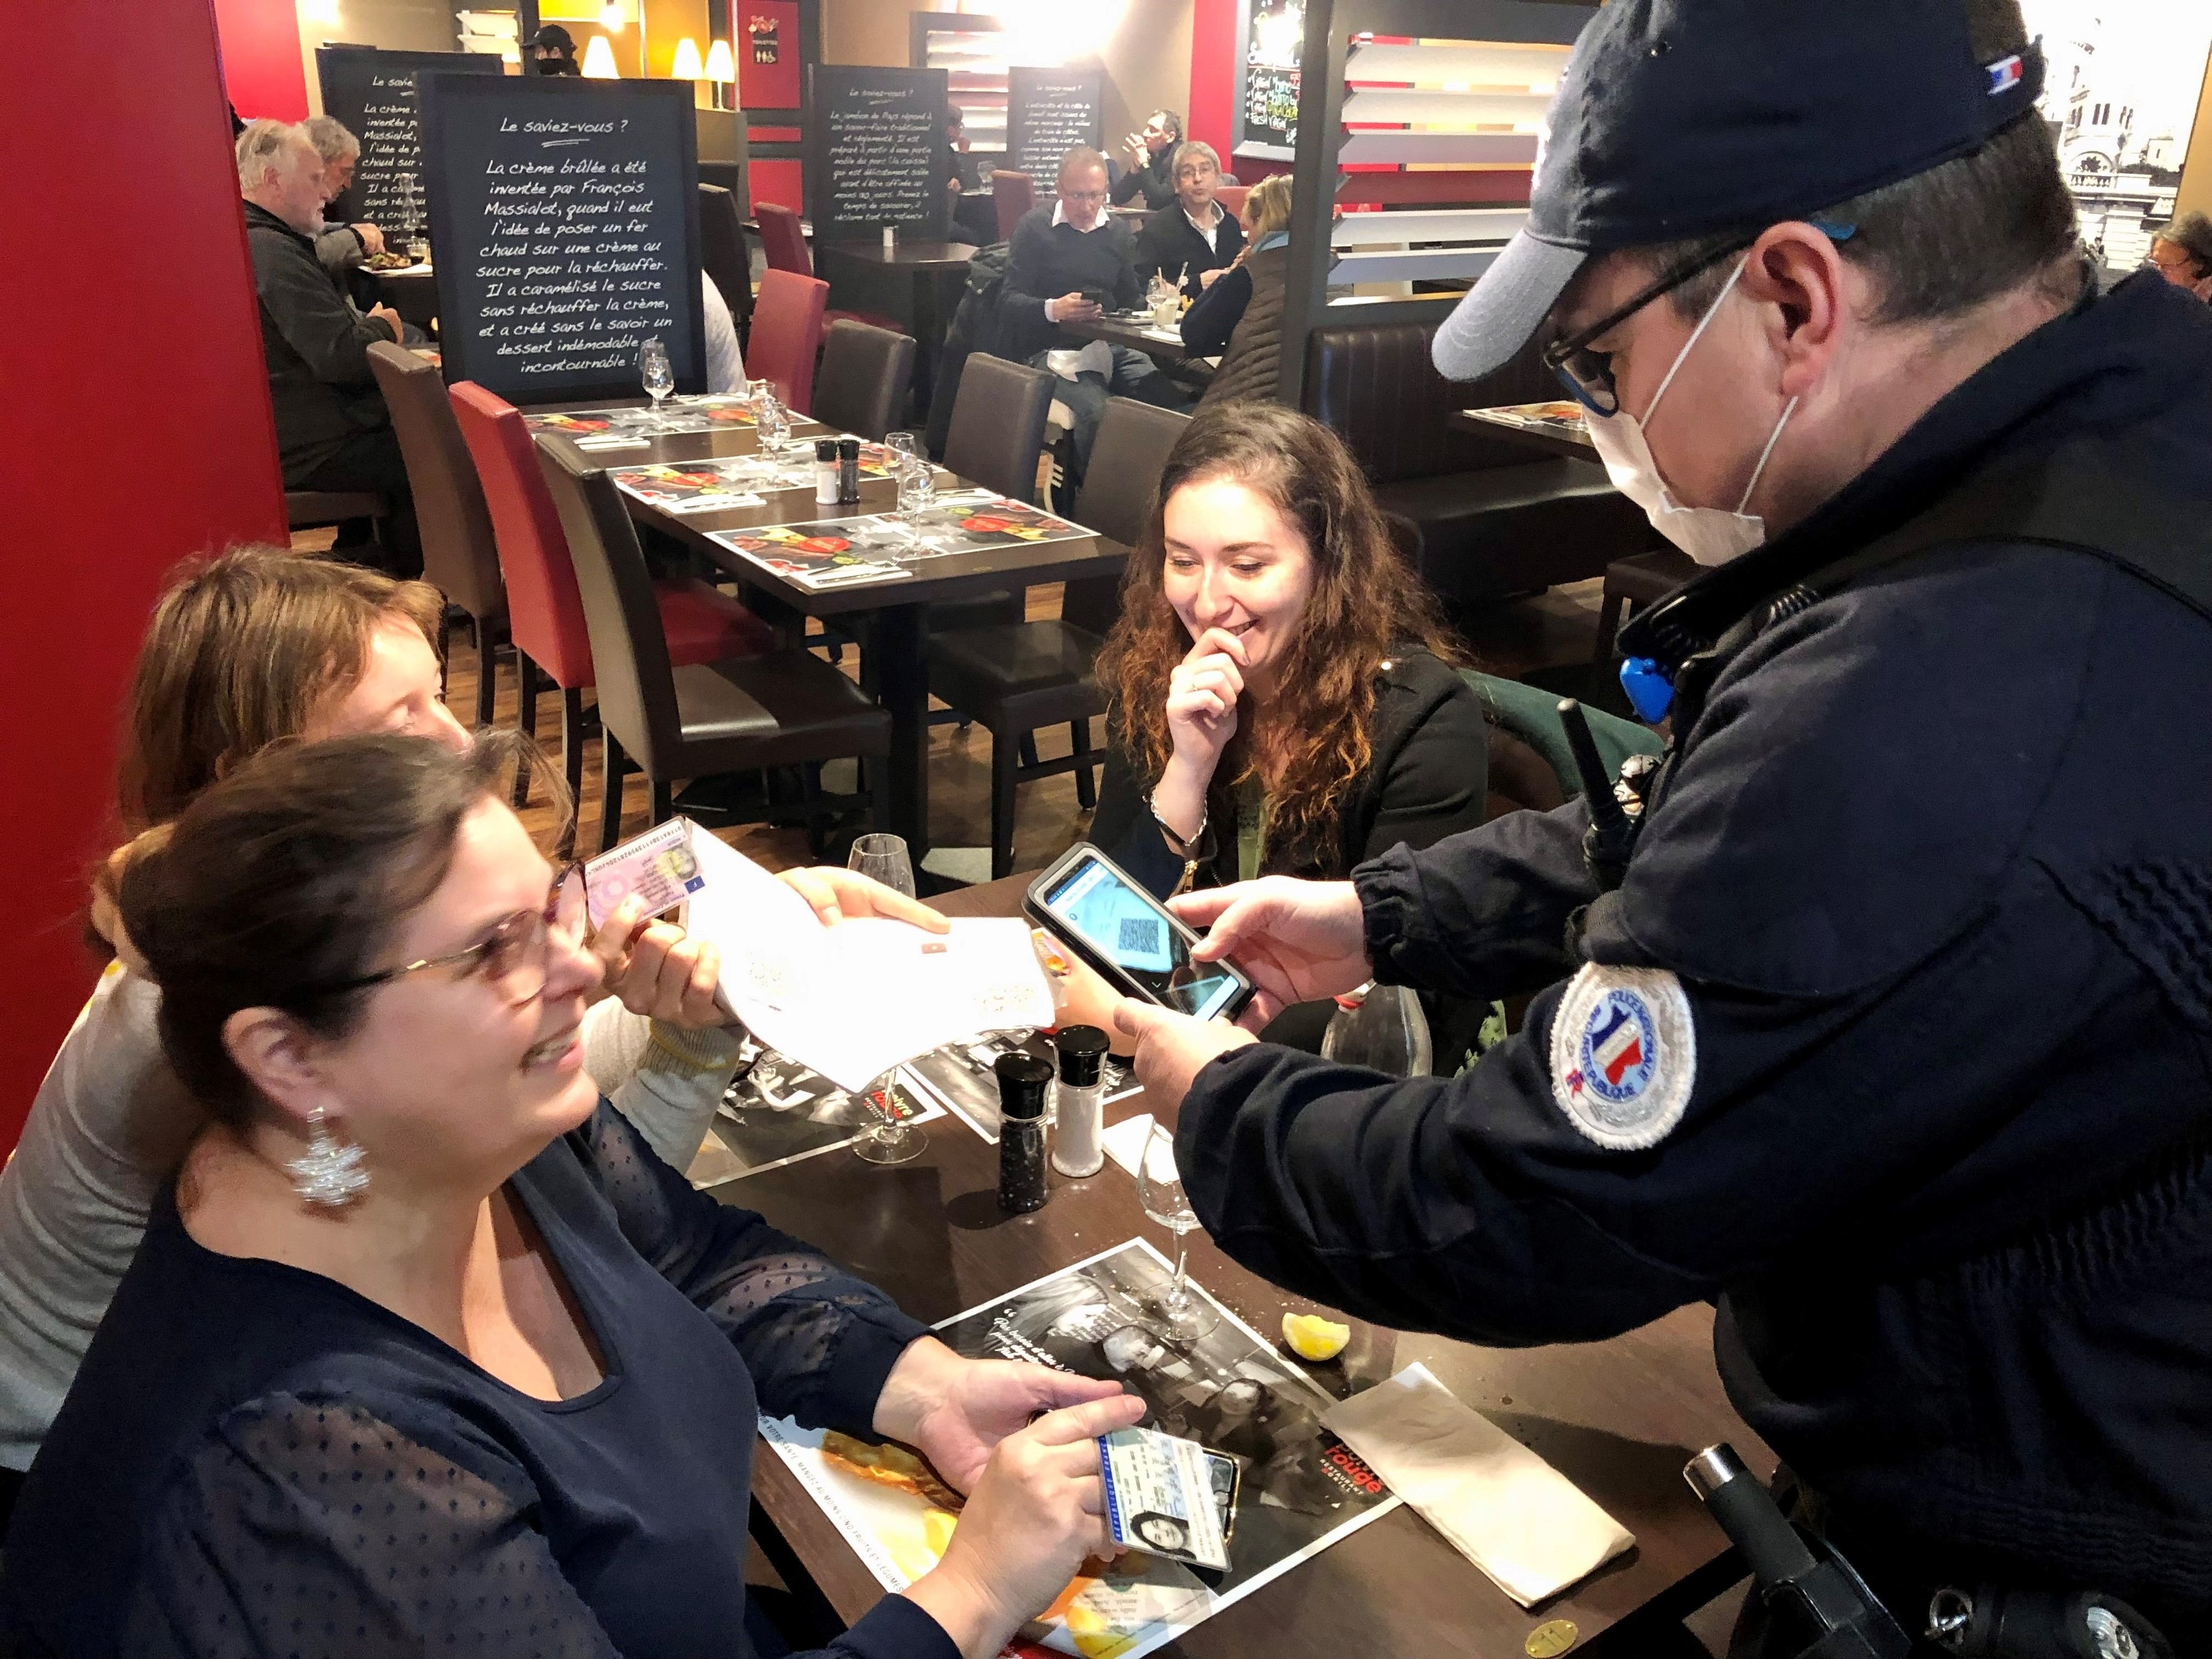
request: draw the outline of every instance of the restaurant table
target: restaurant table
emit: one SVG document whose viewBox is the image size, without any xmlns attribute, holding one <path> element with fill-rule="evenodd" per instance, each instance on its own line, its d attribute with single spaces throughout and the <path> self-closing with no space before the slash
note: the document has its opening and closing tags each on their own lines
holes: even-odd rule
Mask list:
<svg viewBox="0 0 2212 1659">
<path fill-rule="evenodd" d="M 1574 1654 L 1630 1655 L 1665 1651 L 1653 1633 L 1725 1590 L 1744 1571 L 1681 1477 L 1684 1463 L 1709 1443 L 1729 1441 L 1764 1480 L 1775 1460 L 1725 1401 L 1711 1352 L 1711 1310 L 1697 1304 L 1604 1343 L 1496 1350 L 1352 1322 L 1352 1341 L 1340 1359 L 1304 1369 L 1340 1398 L 1421 1361 L 1459 1398 L 1540 1454 L 1636 1536 L 1636 1547 L 1576 1587 L 1524 1611 L 1407 1508 L 1338 1540 L 1159 1651 L 1206 1659 L 1344 1659 L 1344 1656 L 1521 1656 L 1535 1628 L 1563 1619 L 1575 1625 Z M 1143 1214 L 1132 1178 L 1114 1162 L 1080 1182 L 1049 1172 L 1050 1200 L 1031 1215 L 1007 1216 L 995 1206 L 996 1149 L 949 1115 L 927 1123 L 928 1145 L 916 1160 L 890 1168 L 866 1164 L 845 1147 L 711 1188 L 721 1202 L 757 1210 L 884 1289 L 917 1319 L 940 1322 L 1134 1237 L 1164 1238 Z M 753 1497 L 844 1620 L 855 1620 L 884 1593 L 836 1527 L 765 1442 L 755 1451 Z M 1233 1265 L 1201 1231 L 1189 1235 L 1192 1277 L 1265 1336 L 1276 1333 L 1283 1312 L 1316 1310 Z M 1030 878 L 1022 874 L 933 900 L 948 915 L 1013 915 Z M 1149 1109 L 1141 1092 L 1106 1107 L 1109 1123 Z"/>
<path fill-rule="evenodd" d="M 1208 356 L 1189 351 L 1183 344 L 1178 333 L 1172 340 L 1146 332 L 1151 323 L 1103 316 L 1093 320 L 1064 320 L 1056 325 L 1064 331 L 1140 352 L 1167 366 L 1186 366 L 1201 374 L 1207 374 Z"/>
<path fill-rule="evenodd" d="M 373 278 L 382 302 L 387 304 L 405 321 L 427 330 L 438 308 L 434 270 L 428 261 L 412 266 L 388 270 L 367 270 L 367 275 Z"/>
<path fill-rule="evenodd" d="M 1509 417 L 1499 409 L 1471 409 L 1452 411 L 1447 417 L 1447 425 L 1455 429 L 1516 441 L 1546 453 L 1584 460 L 1596 459 L 1595 448 L 1585 433 L 1571 434 L 1553 427 L 1529 425 Z"/>
<path fill-rule="evenodd" d="M 906 839 L 917 867 L 928 848 L 927 702 L 924 618 L 927 605 L 1029 586 L 1120 574 L 1127 550 L 1103 536 L 927 557 L 913 566 L 914 576 L 816 591 L 791 581 L 710 539 L 710 532 L 878 514 L 896 510 L 896 484 L 886 479 L 863 479 L 858 504 L 818 506 L 810 488 L 767 492 L 763 506 L 684 514 L 668 513 L 623 493 L 631 519 L 682 541 L 731 577 L 809 617 L 872 619 L 867 648 L 872 654 L 876 695 L 892 717 L 892 748 L 887 769 L 889 828 Z M 638 447 L 577 452 L 586 465 L 611 468 L 753 453 L 758 447 L 751 428 L 655 437 Z M 808 425 L 793 427 L 793 438 L 804 443 L 836 433 L 827 426 Z M 939 493 L 974 486 L 939 470 Z"/>
<path fill-rule="evenodd" d="M 926 420 L 945 334 L 958 304 L 975 246 L 963 242 L 900 239 L 887 251 L 878 238 L 873 240 L 830 243 L 816 246 L 817 272 L 830 283 L 830 305 L 838 309 L 873 312 L 899 319 L 917 343 L 914 388 L 916 426 Z"/>
</svg>

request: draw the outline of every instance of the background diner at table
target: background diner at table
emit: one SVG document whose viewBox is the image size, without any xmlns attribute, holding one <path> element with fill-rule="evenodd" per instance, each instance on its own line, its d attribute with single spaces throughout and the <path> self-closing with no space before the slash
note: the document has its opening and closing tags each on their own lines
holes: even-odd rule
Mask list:
<svg viewBox="0 0 2212 1659">
<path fill-rule="evenodd" d="M 2004 1510 L 1890 1498 L 1920 1431 L 1839 1450 L 1782 1407 L 1894 1382 L 1900 1312 L 1847 1355 L 1784 1297 L 1741 1251 L 1687 1274 L 1670 1182 L 1757 1110 L 1711 1097 L 1770 980 L 1680 952 L 1680 840 L 1705 802 L 1717 871 L 1753 838 L 1942 890 L 1958 837 L 1895 842 L 1946 787 L 2002 817 L 1990 754 L 2035 754 L 2119 676 L 2191 683 L 2203 514 L 2191 422 L 2212 283 L 2212 16 L 2085 0 L 1869 0 L 1863 7 L 1519 0 L 221 0 L 149 20 L 127 58 L 70 7 L 21 19 L 27 64 L 82 91 L 12 137 L 40 196 L 35 256 L 0 270 L 26 330 L 17 403 L 40 433 L 125 447 L 126 489 L 21 445 L 6 462 L 22 556 L 0 579 L 20 616 L 18 919 L 0 1133 L 0 1647 L 214 1654 L 337 1600 L 393 1644 L 508 1644 L 475 1610 L 373 1587 L 419 1569 L 520 1584 L 579 1651 L 1287 1655 L 1439 1650 L 1797 1659 L 1779 1555 L 1741 1549 L 1747 1524 L 1867 1566 L 1898 1643 L 2190 1643 L 2203 1611 L 2150 1544 L 2090 1561 L 2057 1534 L 2197 1541 L 2198 1446 L 2157 1406 L 2094 1409 L 2125 1354 L 2183 1352 L 2168 1319 L 2051 1352 L 2038 1377 L 2087 1390 L 2079 1423 L 1977 1413 L 1951 1455 L 2066 1468 Z M 1852 648 L 1953 550 L 1883 541 L 1880 570 L 1777 568 L 1814 534 L 1866 541 L 1916 455 L 1923 505 L 1968 477 L 2006 395 L 2021 471 L 1970 501 L 2051 568 L 1957 605 L 1923 704 L 1971 713 L 1928 783 L 1854 748 L 1799 794 L 1790 734 L 1707 802 L 1702 763 L 1766 721 L 1856 720 L 1940 749 L 1903 676 L 1808 714 L 1775 680 Z M 2157 1009 L 2136 1049 L 2147 1076 L 2198 1028 L 2185 983 L 2191 850 L 2148 805 L 2063 847 L 2070 773 L 2021 842 L 2065 896 L 2045 942 L 2113 940 L 2040 1032 Z M 2038 1249 L 2057 1193 L 2135 1217 L 2088 1305 L 2130 1319 L 2140 1248 L 2185 1262 L 2186 1160 L 2136 1179 L 2202 1092 L 2165 1079 L 2127 1136 L 2012 1157 L 2001 1184 Z M 1876 997 L 1817 969 L 1889 913 L 1781 878 L 1713 878 L 1695 937 L 1731 962 L 1836 911 L 1790 995 Z M 2075 711 L 1981 742 L 1973 698 L 2002 683 L 2017 726 L 2075 645 L 2005 654 L 2032 626 L 2121 633 Z M 429 1556 L 321 1495 L 391 1473 L 479 1510 Z M 1713 1206 L 1790 1231 L 1826 1224 L 1779 1144 Z M 1855 1188 L 1819 1285 L 1850 1309 L 1872 1237 L 1923 1237 Z M 1822 1095 L 1821 1177 L 1848 1182 L 1890 1132 L 1848 1089 Z M 1954 1115 L 1997 1061 L 1957 1031 L 1933 1066 Z M 2008 258 L 2064 276 L 1979 312 L 1959 295 Z M 1939 1370 L 1967 1395 L 2012 1376 L 1996 1340 Z M 1992 1239 L 1977 1198 L 1929 1255 Z M 2018 1150 L 1981 1115 L 1960 1169 Z M 1819 1068 L 1799 1055 L 1760 1073 L 1776 1099 Z"/>
</svg>

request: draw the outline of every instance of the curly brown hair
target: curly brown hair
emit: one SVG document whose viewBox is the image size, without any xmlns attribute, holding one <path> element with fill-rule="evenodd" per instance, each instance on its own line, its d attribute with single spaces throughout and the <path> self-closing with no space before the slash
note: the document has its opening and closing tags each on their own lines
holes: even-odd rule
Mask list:
<svg viewBox="0 0 2212 1659">
<path fill-rule="evenodd" d="M 1194 642 L 1164 594 L 1165 504 L 1181 487 L 1206 480 L 1231 478 L 1266 498 L 1303 537 L 1316 564 L 1313 588 L 1273 671 L 1274 697 L 1266 712 L 1262 755 L 1253 743 L 1259 714 L 1248 693 L 1240 700 L 1237 734 L 1222 757 L 1216 781 L 1240 782 L 1265 763 L 1273 805 L 1269 843 L 1280 849 L 1324 848 L 1345 797 L 1373 760 L 1371 733 L 1377 672 L 1393 654 L 1417 646 L 1450 663 L 1465 660 L 1350 452 L 1336 434 L 1316 420 L 1278 404 L 1237 401 L 1200 410 L 1171 452 L 1123 579 L 1121 613 L 1097 659 L 1097 674 L 1109 697 L 1109 722 L 1141 776 L 1159 777 L 1172 753 L 1164 708 L 1171 673 Z"/>
</svg>

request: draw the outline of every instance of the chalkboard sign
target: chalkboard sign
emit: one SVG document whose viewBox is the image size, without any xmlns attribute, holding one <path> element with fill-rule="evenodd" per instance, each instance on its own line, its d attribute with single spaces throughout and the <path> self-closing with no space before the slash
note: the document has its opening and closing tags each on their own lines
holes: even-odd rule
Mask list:
<svg viewBox="0 0 2212 1659">
<path fill-rule="evenodd" d="M 328 211 L 331 223 L 369 222 L 398 243 L 427 234 L 428 222 L 423 174 L 418 77 L 431 74 L 499 75 L 503 68 L 499 58 L 484 54 L 397 52 L 359 46 L 323 46 L 316 53 L 324 110 L 355 135 L 362 148 L 352 184 Z"/>
<path fill-rule="evenodd" d="M 432 76 L 422 100 L 444 371 L 448 380 L 472 380 L 520 404 L 641 394 L 640 343 L 656 337 L 666 346 L 680 392 L 705 390 L 694 92 L 690 82 Z"/>
<path fill-rule="evenodd" d="M 1009 118 L 1006 167 L 1029 174 L 1042 188 L 1056 177 L 1059 163 L 1067 149 L 1079 145 L 1103 149 L 1103 71 L 1013 66 L 1009 69 Z"/>
<path fill-rule="evenodd" d="M 1237 97 L 1231 155 L 1290 161 L 1295 160 L 1299 93 L 1299 59 L 1303 46 L 1303 0 L 1240 0 Z"/>
<path fill-rule="evenodd" d="M 887 223 L 915 236 L 941 240 L 946 234 L 951 200 L 939 167 L 945 152 L 947 77 L 945 70 L 811 64 L 805 162 L 807 205 L 817 246 L 844 240 L 873 239 Z"/>
</svg>

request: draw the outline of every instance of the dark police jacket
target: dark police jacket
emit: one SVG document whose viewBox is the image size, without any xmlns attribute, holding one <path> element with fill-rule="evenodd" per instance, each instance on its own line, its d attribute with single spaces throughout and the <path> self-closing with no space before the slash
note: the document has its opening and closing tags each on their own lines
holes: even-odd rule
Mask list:
<svg viewBox="0 0 2212 1659">
<path fill-rule="evenodd" d="M 389 417 L 366 356 L 368 345 L 393 338 L 383 322 L 356 313 L 318 258 L 315 242 L 256 204 L 246 203 L 244 210 L 281 460 L 286 482 L 295 486 L 356 433 L 389 426 Z"/>
<path fill-rule="evenodd" d="M 2212 623 L 2149 580 L 2079 550 L 1953 525 L 1941 544 L 1799 603 L 1771 602 L 1813 572 L 1971 494 L 1976 479 L 2093 441 L 2119 473 L 2116 506 L 2154 493 L 2212 524 L 2212 313 L 2151 276 L 2047 324 L 1957 389 L 1804 524 L 1684 591 L 1709 640 L 1743 616 L 1757 633 L 1686 708 L 1620 891 L 1599 899 L 1579 857 L 1584 809 L 1513 815 L 1420 852 L 1393 851 L 1354 872 L 1378 977 L 1475 995 L 1543 988 L 1517 1035 L 1460 1079 L 1394 1082 L 1261 1044 L 1206 1066 L 1182 1109 L 1176 1152 L 1199 1217 L 1228 1253 L 1280 1284 L 1381 1322 L 1498 1344 L 1601 1340 L 1698 1299 L 1717 1298 L 1716 1357 L 1737 1409 L 1829 1504 L 1844 1548 L 1880 1556 L 1907 1595 L 1972 1573 L 2130 1597 L 2188 1652 L 2212 1637 Z"/>
</svg>

